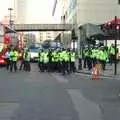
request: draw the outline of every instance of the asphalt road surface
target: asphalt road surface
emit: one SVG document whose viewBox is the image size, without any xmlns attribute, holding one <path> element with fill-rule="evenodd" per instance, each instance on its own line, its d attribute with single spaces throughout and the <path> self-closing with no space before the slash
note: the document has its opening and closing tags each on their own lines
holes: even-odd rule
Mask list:
<svg viewBox="0 0 120 120">
<path fill-rule="evenodd" d="M 77 74 L 73 74 L 64 76 L 58 73 L 40 73 L 38 69 L 36 64 L 32 64 L 32 68 L 31 72 L 18 71 L 17 73 L 13 72 L 13 73 L 9 72 L 4 68 L 0 68 L 0 120 L 120 120 L 120 99 L 118 95 L 119 94 L 120 82 L 119 80 L 117 80 L 106 78 L 101 78 L 101 80 L 96 81 L 92 81 L 89 76 Z"/>
</svg>

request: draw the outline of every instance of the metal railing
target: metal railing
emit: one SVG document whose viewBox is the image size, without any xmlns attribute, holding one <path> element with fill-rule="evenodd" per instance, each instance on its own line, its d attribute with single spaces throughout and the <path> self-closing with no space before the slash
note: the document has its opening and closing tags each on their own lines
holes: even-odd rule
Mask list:
<svg viewBox="0 0 120 120">
<path fill-rule="evenodd" d="M 71 31 L 72 29 L 72 25 L 70 24 L 16 24 L 14 25 L 15 31 L 43 31 L 41 30 L 46 31 Z"/>
</svg>

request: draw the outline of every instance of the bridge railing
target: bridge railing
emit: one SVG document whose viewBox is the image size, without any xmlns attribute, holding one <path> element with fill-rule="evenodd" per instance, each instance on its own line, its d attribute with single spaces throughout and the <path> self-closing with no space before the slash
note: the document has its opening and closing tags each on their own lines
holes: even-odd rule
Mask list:
<svg viewBox="0 0 120 120">
<path fill-rule="evenodd" d="M 72 29 L 72 25 L 70 24 L 16 24 L 14 25 L 15 27 L 14 26 L 15 30 L 71 30 Z"/>
</svg>

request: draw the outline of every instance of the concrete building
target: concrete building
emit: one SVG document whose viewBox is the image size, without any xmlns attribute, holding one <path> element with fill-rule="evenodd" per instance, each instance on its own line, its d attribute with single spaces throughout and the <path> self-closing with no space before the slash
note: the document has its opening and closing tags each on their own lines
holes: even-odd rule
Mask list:
<svg viewBox="0 0 120 120">
<path fill-rule="evenodd" d="M 14 13 L 15 19 L 15 23 L 21 23 L 19 24 L 26 23 L 26 18 L 27 14 L 26 16 L 27 6 L 27 0 L 14 0 Z"/>
<path fill-rule="evenodd" d="M 56 36 L 56 32 L 51 32 L 53 31 L 49 32 L 40 32 L 39 34 L 40 38 L 40 42 L 42 42 L 46 40 L 54 40 Z"/>
<path fill-rule="evenodd" d="M 34 46 L 36 42 L 36 35 L 32 33 L 26 33 L 24 36 L 24 46 L 31 47 L 29 46 Z"/>
<path fill-rule="evenodd" d="M 80 39 L 80 30 L 78 28 L 83 25 L 89 23 L 95 24 L 98 25 L 102 24 L 112 19 L 114 19 L 115 16 L 120 17 L 120 0 L 57 0 L 60 2 L 56 2 L 60 4 L 61 4 L 62 10 L 61 22 L 65 24 L 66 23 L 72 24 L 75 31 L 76 36 Z M 66 35 L 62 34 L 64 40 L 64 36 Z M 67 41 L 70 43 L 70 40 L 67 40 L 65 39 Z M 80 40 L 79 41 L 80 43 Z"/>
<path fill-rule="evenodd" d="M 120 14 L 120 5 L 119 0 L 67 0 L 67 2 L 66 3 L 62 2 L 63 8 L 64 8 L 62 14 L 63 12 L 64 19 L 65 17 L 65 22 L 68 23 L 74 24 L 81 25 L 88 23 L 99 24 L 105 23 L 105 22 L 114 18 L 114 16 L 118 16 L 119 18 Z"/>
</svg>

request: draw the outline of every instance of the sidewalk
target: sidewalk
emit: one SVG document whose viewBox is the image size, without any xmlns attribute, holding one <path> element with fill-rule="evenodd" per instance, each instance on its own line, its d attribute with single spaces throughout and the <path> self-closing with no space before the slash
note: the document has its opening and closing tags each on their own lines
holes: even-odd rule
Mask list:
<svg viewBox="0 0 120 120">
<path fill-rule="evenodd" d="M 114 63 L 113 65 L 107 64 L 106 66 L 106 70 L 101 72 L 101 74 L 99 75 L 106 77 L 111 77 L 118 78 L 119 77 L 120 79 L 120 63 L 118 63 L 117 66 L 117 75 L 114 75 Z M 78 73 L 91 75 L 91 69 L 90 71 L 86 68 L 87 69 L 83 68 L 81 69 L 83 70 L 78 70 L 78 67 L 77 67 L 77 71 Z M 78 66 L 78 64 L 77 62 L 76 65 L 77 66 Z"/>
</svg>

